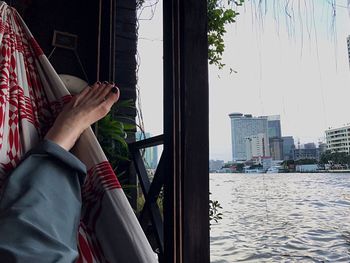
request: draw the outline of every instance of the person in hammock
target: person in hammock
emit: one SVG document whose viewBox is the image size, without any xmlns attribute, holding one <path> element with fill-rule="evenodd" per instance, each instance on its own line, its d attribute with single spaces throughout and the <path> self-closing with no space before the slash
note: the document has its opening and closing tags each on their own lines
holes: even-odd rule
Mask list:
<svg viewBox="0 0 350 263">
<path fill-rule="evenodd" d="M 12 171 L 5 184 L 5 188 L 0 197 L 0 263 L 20 263 L 61 262 L 66 263 L 75 262 L 78 256 L 77 245 L 77 231 L 79 222 L 81 206 L 81 195 L 80 190 L 86 174 L 86 167 L 79 159 L 69 152 L 84 130 L 107 114 L 114 103 L 118 101 L 120 93 L 118 88 L 113 83 L 103 82 L 98 82 L 86 88 L 79 94 L 73 97 L 58 116 L 42 142 L 26 154 L 18 166 Z"/>
</svg>

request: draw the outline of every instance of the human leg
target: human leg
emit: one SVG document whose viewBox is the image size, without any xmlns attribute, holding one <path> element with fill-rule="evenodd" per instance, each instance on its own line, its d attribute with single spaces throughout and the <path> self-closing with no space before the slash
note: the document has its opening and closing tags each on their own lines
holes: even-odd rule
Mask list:
<svg viewBox="0 0 350 263">
<path fill-rule="evenodd" d="M 32 150 L 13 172 L 9 176 L 5 189 L 0 200 L 0 263 L 59 262 L 65 263 L 74 262 L 78 256 L 76 239 L 77 229 L 79 221 L 81 204 L 80 189 L 86 170 L 85 166 L 73 155 L 51 141 L 43 141 L 39 146 Z"/>
<path fill-rule="evenodd" d="M 68 152 L 82 132 L 90 125 L 107 114 L 111 107 L 119 98 L 119 91 L 107 83 L 101 84 L 96 83 L 90 88 L 86 89 L 80 94 L 72 98 L 71 102 L 66 105 L 58 117 L 42 143 L 37 147 L 28 153 L 24 159 L 14 171 L 9 175 L 5 189 L 0 198 L 0 262 L 9 263 L 16 262 L 62 262 L 66 263 L 75 261 L 78 254 L 76 237 L 80 214 L 81 203 L 80 196 L 80 189 L 86 170 L 85 166 L 73 155 Z"/>
</svg>

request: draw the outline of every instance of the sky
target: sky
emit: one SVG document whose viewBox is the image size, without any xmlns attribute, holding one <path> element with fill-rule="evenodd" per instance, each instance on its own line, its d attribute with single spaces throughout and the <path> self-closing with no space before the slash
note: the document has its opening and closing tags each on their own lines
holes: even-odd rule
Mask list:
<svg viewBox="0 0 350 263">
<path fill-rule="evenodd" d="M 258 9 L 253 0 L 238 9 L 240 13 L 235 24 L 228 26 L 225 41 L 226 49 L 222 59 L 227 66 L 220 71 L 214 66 L 209 66 L 209 79 L 210 111 L 209 115 L 210 147 L 210 159 L 231 160 L 231 135 L 229 114 L 233 112 L 249 113 L 256 116 L 265 115 L 281 115 L 282 136 L 293 136 L 296 142 L 304 143 L 324 141 L 324 133 L 326 129 L 350 123 L 350 115 L 348 109 L 350 94 L 350 73 L 346 39 L 350 32 L 350 19 L 349 12 L 345 7 L 347 0 L 337 0 L 336 19 L 332 20 L 332 11 L 331 0 L 292 0 L 287 11 L 291 18 L 287 15 L 283 0 L 277 1 L 271 0 L 271 5 Z M 163 130 L 162 113 L 162 44 L 161 1 L 155 5 L 139 12 L 139 63 L 138 82 L 145 130 L 153 135 L 161 134 Z M 230 67 L 237 72 L 230 74 Z"/>
</svg>

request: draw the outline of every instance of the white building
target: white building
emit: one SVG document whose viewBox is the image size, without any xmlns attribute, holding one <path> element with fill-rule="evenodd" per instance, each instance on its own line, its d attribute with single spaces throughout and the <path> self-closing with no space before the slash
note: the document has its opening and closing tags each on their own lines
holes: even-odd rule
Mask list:
<svg viewBox="0 0 350 263">
<path fill-rule="evenodd" d="M 256 135 L 261 133 L 267 136 L 268 134 L 268 121 L 267 117 L 253 117 L 251 114 L 233 113 L 229 115 L 231 121 L 231 125 L 232 147 L 232 161 L 243 161 L 247 160 L 249 156 L 247 156 L 246 147 L 246 143 L 245 138 L 251 136 Z"/>
<path fill-rule="evenodd" d="M 268 157 L 269 155 L 269 140 L 266 133 L 259 133 L 259 134 L 246 137 L 245 136 L 246 150 L 246 156 L 247 160 L 250 160 L 254 158 L 264 157 Z"/>
<path fill-rule="evenodd" d="M 318 165 L 316 164 L 309 164 L 307 165 L 296 165 L 296 172 L 314 172 L 318 171 Z"/>
<path fill-rule="evenodd" d="M 349 154 L 350 152 L 350 124 L 347 125 L 340 128 L 333 128 L 326 131 L 325 130 L 326 136 L 327 150 L 329 150 L 333 152 L 345 152 Z"/>
</svg>

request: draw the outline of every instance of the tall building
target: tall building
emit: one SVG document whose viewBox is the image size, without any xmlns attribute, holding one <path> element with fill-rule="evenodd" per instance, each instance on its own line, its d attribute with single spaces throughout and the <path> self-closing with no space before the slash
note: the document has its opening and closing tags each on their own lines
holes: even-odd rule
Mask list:
<svg viewBox="0 0 350 263">
<path fill-rule="evenodd" d="M 269 155 L 269 141 L 266 133 L 258 133 L 260 134 L 249 136 L 250 137 L 245 137 L 246 149 L 246 159 L 248 160 L 255 159 L 263 157 L 268 157 Z"/>
<path fill-rule="evenodd" d="M 272 115 L 270 116 L 266 116 L 268 120 L 268 134 L 270 149 L 271 156 L 273 160 L 282 160 L 283 158 L 283 142 L 281 138 L 281 130 L 280 115 Z"/>
<path fill-rule="evenodd" d="M 271 156 L 273 160 L 282 160 L 284 159 L 283 150 L 283 139 L 280 137 L 273 137 L 269 139 L 270 149 Z"/>
<path fill-rule="evenodd" d="M 149 169 L 156 169 L 158 161 L 158 148 L 156 145 L 155 147 L 151 147 L 145 148 L 144 155 L 143 153 L 143 158 L 145 163 L 145 167 Z M 139 131 L 137 131 L 135 137 L 136 135 L 136 141 L 139 141 L 151 137 L 151 134 L 146 132 L 147 133 L 143 133 Z"/>
<path fill-rule="evenodd" d="M 259 134 L 265 134 L 267 137 L 268 131 L 268 121 L 267 117 L 253 117 L 251 114 L 233 113 L 229 115 L 231 122 L 231 127 L 232 149 L 232 157 L 233 161 L 247 160 L 246 143 L 246 139 L 244 138 L 251 136 Z M 269 149 L 269 144 L 267 140 L 266 145 L 267 149 Z"/>
<path fill-rule="evenodd" d="M 278 137 L 276 138 L 281 138 L 281 130 L 280 115 L 270 115 L 272 116 L 267 116 L 268 122 L 268 136 L 269 138 L 273 138 Z"/>
<path fill-rule="evenodd" d="M 293 137 L 291 136 L 284 136 L 283 138 L 282 136 L 283 144 L 283 159 L 286 160 L 292 160 L 293 158 L 293 152 L 295 148 L 294 141 Z"/>
<path fill-rule="evenodd" d="M 332 152 L 345 152 L 349 154 L 350 152 L 350 125 L 348 125 L 338 128 L 328 129 L 330 130 L 325 131 L 326 135 L 327 150 L 329 150 Z"/>
</svg>

